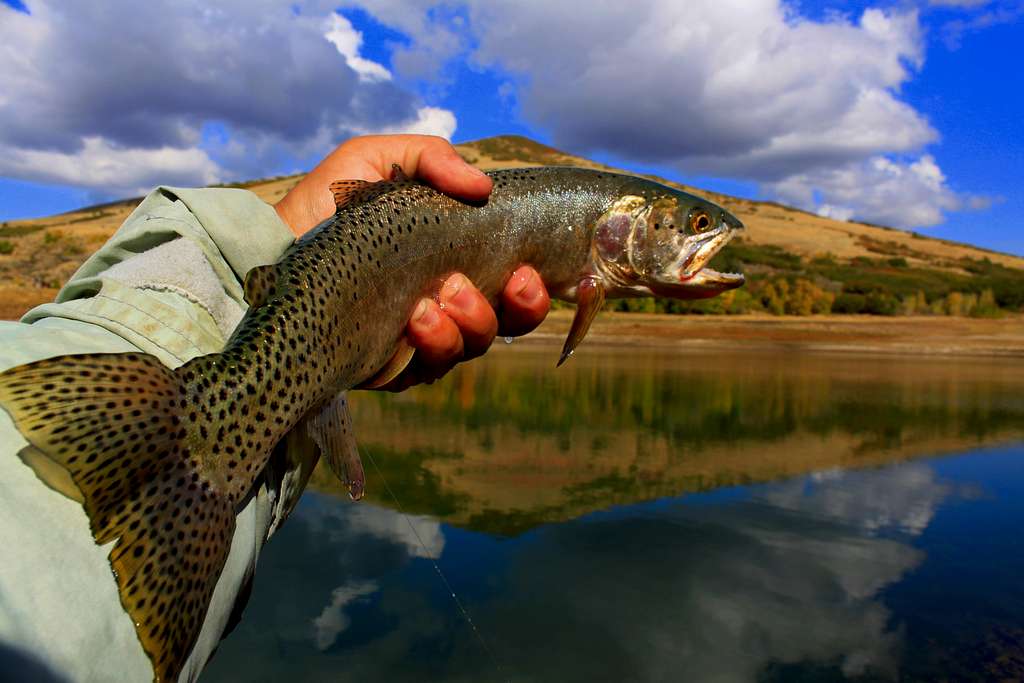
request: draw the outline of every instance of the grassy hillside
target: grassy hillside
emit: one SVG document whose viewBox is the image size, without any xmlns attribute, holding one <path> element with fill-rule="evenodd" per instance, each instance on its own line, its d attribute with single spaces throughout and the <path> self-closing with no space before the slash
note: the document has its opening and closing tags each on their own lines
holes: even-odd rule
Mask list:
<svg viewBox="0 0 1024 683">
<path fill-rule="evenodd" d="M 750 283 L 743 289 L 712 301 L 695 304 L 643 301 L 618 304 L 622 307 L 649 311 L 738 313 L 750 311 L 797 314 L 828 312 L 915 313 L 998 315 L 1005 310 L 1020 311 L 1024 305 L 1024 259 L 953 242 L 877 226 L 836 221 L 770 202 L 758 202 L 716 194 L 654 178 L 720 203 L 745 221 L 747 232 L 715 259 L 715 268 L 747 272 Z M 0 318 L 15 318 L 34 305 L 50 300 L 83 260 L 111 235 L 139 201 L 135 198 L 91 207 L 45 218 L 0 223 Z M 571 165 L 616 170 L 518 136 L 501 136 L 458 145 L 460 154 L 483 169 L 536 165 Z M 292 176 L 239 183 L 271 203 L 285 194 L 302 176 Z"/>
</svg>

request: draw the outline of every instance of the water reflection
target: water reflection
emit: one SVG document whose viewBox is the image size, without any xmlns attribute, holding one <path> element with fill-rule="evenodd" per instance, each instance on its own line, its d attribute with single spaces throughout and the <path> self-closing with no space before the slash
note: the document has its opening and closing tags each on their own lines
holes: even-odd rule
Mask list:
<svg viewBox="0 0 1024 683">
<path fill-rule="evenodd" d="M 964 359 L 919 360 L 895 357 L 670 353 L 655 351 L 582 351 L 558 371 L 551 367 L 555 349 L 522 347 L 498 348 L 486 357 L 461 368 L 443 382 L 395 396 L 363 392 L 352 399 L 360 441 L 378 463 L 407 508 L 477 530 L 511 536 L 546 522 L 571 519 L 606 506 L 766 481 L 835 468 L 864 467 L 1016 440 L 1024 436 L 1024 364 Z M 367 494 L 377 503 L 392 504 L 371 471 Z M 319 472 L 312 484 L 319 490 L 342 493 L 328 472 Z"/>
<path fill-rule="evenodd" d="M 807 477 L 777 484 L 658 501 L 598 513 L 570 522 L 546 526 L 509 541 L 415 520 L 443 551 L 440 561 L 503 665 L 500 675 L 481 650 L 422 555 L 434 553 L 414 543 L 399 513 L 370 505 L 349 504 L 314 494 L 305 500 L 261 563 L 257 595 L 238 632 L 223 646 L 210 671 L 210 680 L 237 678 L 271 681 L 289 674 L 309 680 L 371 680 L 660 681 L 693 680 L 748 681 L 785 678 L 797 668 L 810 678 L 897 678 L 905 646 L 903 625 L 880 596 L 927 560 L 913 542 L 941 506 L 960 497 L 960 488 L 939 479 L 930 464 L 910 463 L 878 470 Z"/>
<path fill-rule="evenodd" d="M 864 365 L 785 358 L 638 358 L 628 354 L 581 355 L 575 370 L 555 374 L 528 351 L 505 353 L 436 387 L 394 396 L 358 396 L 360 438 L 411 516 L 389 509 L 373 465 L 367 467 L 371 501 L 353 505 L 323 473 L 267 549 L 257 573 L 256 592 L 239 628 L 223 645 L 203 680 L 445 681 L 928 680 L 950 670 L 962 678 L 1024 675 L 1024 658 L 1005 634 L 1024 633 L 1024 553 L 1015 539 L 1024 504 L 1024 452 L 1019 447 L 981 456 L 979 446 L 1020 438 L 1024 414 L 1020 368 L 983 363 L 908 364 L 882 359 Z M 497 669 L 459 613 L 433 567 L 436 559 L 502 665 Z M 943 459 L 913 459 L 954 451 L 972 454 Z"/>
<path fill-rule="evenodd" d="M 926 466 L 906 465 L 885 470 L 883 474 L 873 471 L 867 472 L 832 470 L 816 473 L 805 480 L 798 480 L 782 483 L 765 491 L 762 496 L 775 507 L 798 512 L 804 516 L 812 516 L 854 524 L 867 533 L 897 531 L 916 536 L 924 531 L 938 507 L 951 491 L 951 485 L 937 482 L 933 470 Z"/>
</svg>

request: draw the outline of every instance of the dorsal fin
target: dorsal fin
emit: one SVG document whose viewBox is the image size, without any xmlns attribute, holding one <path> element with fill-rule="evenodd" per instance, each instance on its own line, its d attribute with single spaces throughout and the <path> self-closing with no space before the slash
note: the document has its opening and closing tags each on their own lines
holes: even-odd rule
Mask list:
<svg viewBox="0 0 1024 683">
<path fill-rule="evenodd" d="M 406 174 L 400 165 L 396 163 L 392 163 L 392 181 L 397 183 L 400 182 L 409 182 L 410 178 Z"/>
<path fill-rule="evenodd" d="M 346 208 L 370 201 L 398 187 L 395 182 L 385 180 L 374 182 L 363 180 L 340 180 L 332 183 L 329 187 L 334 196 L 336 207 L 339 211 Z"/>
<path fill-rule="evenodd" d="M 264 304 L 276 285 L 277 277 L 277 266 L 273 264 L 268 264 L 254 267 L 247 272 L 243 283 L 244 298 L 251 308 L 258 308 Z"/>
</svg>

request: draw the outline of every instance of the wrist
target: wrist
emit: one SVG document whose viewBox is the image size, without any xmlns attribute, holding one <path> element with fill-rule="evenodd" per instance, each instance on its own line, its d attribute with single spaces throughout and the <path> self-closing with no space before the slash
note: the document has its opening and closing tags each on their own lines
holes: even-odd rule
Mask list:
<svg viewBox="0 0 1024 683">
<path fill-rule="evenodd" d="M 294 203 L 289 201 L 289 196 L 287 195 L 274 205 L 274 209 L 278 216 L 284 224 L 297 238 L 302 236 L 309 228 L 303 229 L 299 227 L 305 224 L 296 213 Z"/>
</svg>

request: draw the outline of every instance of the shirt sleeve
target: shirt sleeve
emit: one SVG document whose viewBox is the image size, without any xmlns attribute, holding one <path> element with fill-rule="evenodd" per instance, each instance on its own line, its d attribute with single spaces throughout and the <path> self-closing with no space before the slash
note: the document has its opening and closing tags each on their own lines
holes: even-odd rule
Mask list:
<svg viewBox="0 0 1024 683">
<path fill-rule="evenodd" d="M 54 301 L 31 310 L 19 323 L 0 323 L 0 370 L 52 356 L 75 353 L 144 351 L 173 368 L 196 356 L 219 351 L 243 315 L 242 279 L 251 267 L 276 261 L 293 242 L 293 236 L 272 208 L 250 192 L 236 189 L 184 189 L 161 187 L 149 194 L 107 243 L 81 266 Z M 151 680 L 153 671 L 120 600 L 107 556 L 111 547 L 95 545 L 83 507 L 45 486 L 16 455 L 27 444 L 4 410 L 0 410 L 0 534 L 6 547 L 18 550 L 4 560 L 0 583 L 0 660 L 28 662 L 69 680 Z M 260 549 L 270 533 L 294 505 L 315 464 L 315 456 L 292 449 L 265 471 L 260 488 L 238 514 L 230 551 L 198 640 L 179 680 L 195 680 L 221 638 L 240 594 L 244 595 Z"/>
</svg>

